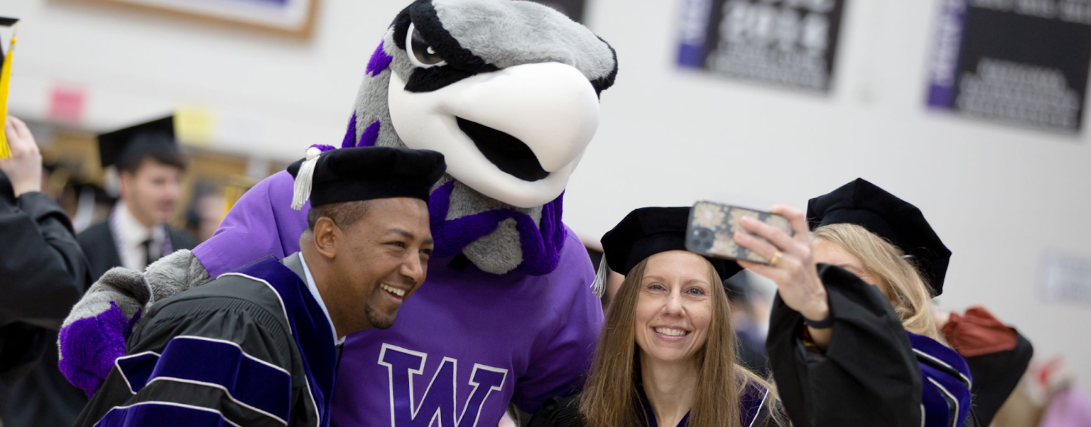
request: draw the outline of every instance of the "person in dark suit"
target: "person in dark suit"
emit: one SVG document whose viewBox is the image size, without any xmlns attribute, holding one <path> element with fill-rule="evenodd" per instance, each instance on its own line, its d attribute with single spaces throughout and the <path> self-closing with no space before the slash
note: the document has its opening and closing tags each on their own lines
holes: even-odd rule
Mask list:
<svg viewBox="0 0 1091 427">
<path fill-rule="evenodd" d="M 28 390 L 37 387 L 39 370 L 57 371 L 56 351 L 57 329 L 90 280 L 87 263 L 77 243 L 69 219 L 57 203 L 41 192 L 42 160 L 36 144 L 25 123 L 9 116 L 4 130 L 13 155 L 0 161 L 0 243 L 0 313 L 0 383 L 0 424 L 9 427 L 28 425 L 54 425 L 23 416 L 21 405 Z"/>
<path fill-rule="evenodd" d="M 90 263 L 93 278 L 97 279 L 109 269 L 120 266 L 140 271 L 159 258 L 180 249 L 192 249 L 196 244 L 186 231 L 170 227 L 167 223 L 176 210 L 181 195 L 181 181 L 186 165 L 184 155 L 179 151 L 173 132 L 173 117 L 168 117 L 99 136 L 100 155 L 104 167 L 115 166 L 118 172 L 121 198 L 106 221 L 92 226 L 78 235 L 78 240 Z"/>
</svg>

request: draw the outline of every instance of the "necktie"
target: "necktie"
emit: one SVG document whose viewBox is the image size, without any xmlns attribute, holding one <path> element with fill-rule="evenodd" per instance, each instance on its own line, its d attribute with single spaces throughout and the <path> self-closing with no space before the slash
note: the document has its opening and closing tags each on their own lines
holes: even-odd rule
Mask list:
<svg viewBox="0 0 1091 427">
<path fill-rule="evenodd" d="M 153 257 L 151 253 L 151 246 L 153 242 L 151 238 L 149 238 L 142 242 L 141 245 L 142 251 L 143 249 L 145 264 L 144 262 L 145 269 L 149 265 L 154 261 Z"/>
</svg>

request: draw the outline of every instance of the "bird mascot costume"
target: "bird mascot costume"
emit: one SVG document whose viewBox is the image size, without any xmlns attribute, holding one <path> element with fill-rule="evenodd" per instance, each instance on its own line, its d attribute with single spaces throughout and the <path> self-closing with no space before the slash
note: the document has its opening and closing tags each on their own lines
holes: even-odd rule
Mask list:
<svg viewBox="0 0 1091 427">
<path fill-rule="evenodd" d="M 599 94 L 614 83 L 618 63 L 612 47 L 586 28 L 544 5 L 518 0 L 417 0 L 399 13 L 370 57 L 342 146 L 382 146 L 437 150 L 447 157 L 448 173 L 432 190 L 429 206 L 435 247 L 425 285 L 402 308 L 397 322 L 391 329 L 366 331 L 349 336 L 344 346 L 331 413 L 333 424 L 344 426 L 495 426 L 510 403 L 532 412 L 546 399 L 575 392 L 589 364 L 603 318 L 599 302 L 589 289 L 596 275 L 580 240 L 561 222 L 564 187 L 599 125 Z M 92 394 L 125 351 L 125 338 L 149 305 L 267 256 L 283 257 L 299 250 L 298 236 L 306 229 L 309 204 L 292 210 L 294 180 L 286 171 L 257 183 L 231 210 L 214 236 L 191 251 L 179 251 L 149 266 L 144 273 L 122 269 L 111 270 L 96 283 L 73 310 L 60 332 L 61 370 L 73 384 Z M 336 147 L 315 144 L 322 151 Z"/>
</svg>

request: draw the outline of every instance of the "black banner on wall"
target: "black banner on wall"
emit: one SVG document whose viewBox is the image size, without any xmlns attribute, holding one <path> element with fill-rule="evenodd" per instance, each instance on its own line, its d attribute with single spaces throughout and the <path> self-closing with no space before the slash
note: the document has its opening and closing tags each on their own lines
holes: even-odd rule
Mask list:
<svg viewBox="0 0 1091 427">
<path fill-rule="evenodd" d="M 828 92 L 835 62 L 838 37 L 845 0 L 687 0 L 682 18 L 681 39 L 678 60 L 680 66 L 707 70 L 719 74 L 789 87 Z"/>
<path fill-rule="evenodd" d="M 533 0 L 535 2 L 549 6 L 563 13 L 575 22 L 583 22 L 584 13 L 586 0 Z"/>
<path fill-rule="evenodd" d="M 997 121 L 1072 132 L 1080 131 L 1091 56 L 1091 0 L 944 0 L 929 72 L 928 104 L 930 108 L 953 111 Z"/>
</svg>

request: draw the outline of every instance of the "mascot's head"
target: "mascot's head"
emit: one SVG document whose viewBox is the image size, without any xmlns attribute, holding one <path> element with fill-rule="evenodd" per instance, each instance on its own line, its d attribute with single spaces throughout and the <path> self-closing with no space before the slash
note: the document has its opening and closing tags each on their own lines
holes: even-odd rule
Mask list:
<svg viewBox="0 0 1091 427">
<path fill-rule="evenodd" d="M 546 274 L 556 267 L 565 231 L 560 222 L 562 191 L 599 125 L 599 93 L 612 85 L 617 72 L 617 59 L 612 48 L 586 28 L 547 6 L 520 0 L 416 0 L 398 15 L 369 61 L 342 147 L 373 145 L 437 150 L 446 156 L 449 172 L 433 191 L 430 206 L 437 256 L 463 254 L 481 270 L 494 273 Z"/>
</svg>

